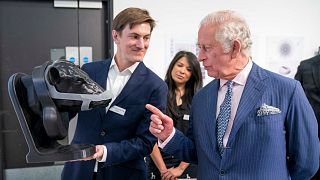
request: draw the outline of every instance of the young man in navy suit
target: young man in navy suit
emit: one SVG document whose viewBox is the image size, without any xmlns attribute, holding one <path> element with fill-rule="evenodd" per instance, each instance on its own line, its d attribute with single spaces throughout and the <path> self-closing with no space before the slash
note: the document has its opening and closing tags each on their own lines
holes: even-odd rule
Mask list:
<svg viewBox="0 0 320 180">
<path fill-rule="evenodd" d="M 72 143 L 76 144 L 80 143 L 88 143 L 96 145 L 96 153 L 91 157 L 81 161 L 71 162 L 66 162 L 62 174 L 62 180 L 90 180 L 94 179 L 99 180 L 105 179 L 130 180 L 137 180 L 146 179 L 146 166 L 144 161 L 144 157 L 150 154 L 157 139 L 150 133 L 148 129 L 150 121 L 151 112 L 145 109 L 145 104 L 148 103 L 154 104 L 159 109 L 164 110 L 166 105 L 167 86 L 162 79 L 144 65 L 142 61 L 147 51 L 152 31 L 155 25 L 154 21 L 146 10 L 135 8 L 127 8 L 119 13 L 115 18 L 113 22 L 112 38 L 117 47 L 116 55 L 111 59 L 86 64 L 81 68 L 95 81 L 112 92 L 114 97 L 107 108 L 94 109 L 89 111 L 83 111 L 79 113 L 78 118 L 77 125 Z"/>
<path fill-rule="evenodd" d="M 255 64 L 251 59 L 250 51 L 252 42 L 249 29 L 244 19 L 231 10 L 214 12 L 208 15 L 202 20 L 198 33 L 199 59 L 207 71 L 208 75 L 216 78 L 194 96 L 192 104 L 192 111 L 190 117 L 190 129 L 187 137 L 173 127 L 173 120 L 151 105 L 145 105 L 153 113 L 149 129 L 159 140 L 158 144 L 165 152 L 180 158 L 185 161 L 198 164 L 198 180 L 216 179 L 233 180 L 239 179 L 252 180 L 306 180 L 311 178 L 316 172 L 319 166 L 319 153 L 320 149 L 318 135 L 318 127 L 316 118 L 299 82 L 268 71 Z"/>
</svg>

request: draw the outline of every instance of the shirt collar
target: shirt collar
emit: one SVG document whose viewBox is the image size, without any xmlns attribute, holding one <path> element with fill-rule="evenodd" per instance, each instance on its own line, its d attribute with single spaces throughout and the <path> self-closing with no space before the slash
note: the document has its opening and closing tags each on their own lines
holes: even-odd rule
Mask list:
<svg viewBox="0 0 320 180">
<path fill-rule="evenodd" d="M 251 59 L 250 58 L 247 64 L 243 70 L 241 71 L 240 72 L 232 81 L 237 84 L 240 85 L 244 86 L 245 85 L 248 78 L 248 77 L 253 65 L 253 63 Z M 222 79 L 220 79 L 220 88 L 229 80 Z"/>
<path fill-rule="evenodd" d="M 140 63 L 141 62 L 136 62 L 132 65 L 121 72 L 119 72 L 119 69 L 116 63 L 114 57 L 115 57 L 115 55 L 112 59 L 109 69 L 110 70 L 112 69 L 117 70 L 115 71 L 121 74 L 122 73 L 128 72 L 128 71 L 132 74 Z"/>
</svg>

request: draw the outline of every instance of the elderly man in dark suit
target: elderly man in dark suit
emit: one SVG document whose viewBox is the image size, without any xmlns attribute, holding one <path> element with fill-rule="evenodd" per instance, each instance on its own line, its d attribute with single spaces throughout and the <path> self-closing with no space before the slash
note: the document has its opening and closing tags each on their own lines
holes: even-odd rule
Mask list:
<svg viewBox="0 0 320 180">
<path fill-rule="evenodd" d="M 250 52 L 251 46 L 251 38 L 249 29 L 244 19 L 235 12 L 227 10 L 215 12 L 208 15 L 202 20 L 198 33 L 199 59 L 207 71 L 207 75 L 216 78 L 199 91 L 193 98 L 190 119 L 190 126 L 187 137 L 173 127 L 173 120 L 151 105 L 145 106 L 153 112 L 149 129 L 159 140 L 158 145 L 163 148 L 163 151 L 187 162 L 198 163 L 198 180 L 214 179 L 235 180 L 306 180 L 311 178 L 316 172 L 319 167 L 319 150 L 318 127 L 316 118 L 299 82 L 295 80 L 273 73 L 260 67 L 252 61 Z"/>
<path fill-rule="evenodd" d="M 318 131 L 320 128 L 320 98 L 320 55 L 317 55 L 309 59 L 301 61 L 300 66 L 299 64 L 295 78 L 296 80 L 300 81 L 306 95 L 314 111 L 317 118 L 318 124 Z M 320 178 L 320 171 L 319 169 L 317 173 L 313 178 L 315 180 L 319 180 Z M 318 133 L 320 139 L 320 132 L 319 134 Z"/>
</svg>

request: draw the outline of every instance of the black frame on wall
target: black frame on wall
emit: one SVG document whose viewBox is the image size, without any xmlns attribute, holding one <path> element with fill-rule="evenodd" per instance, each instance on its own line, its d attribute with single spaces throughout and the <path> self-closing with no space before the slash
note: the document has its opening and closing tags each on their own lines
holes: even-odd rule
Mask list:
<svg viewBox="0 0 320 180">
<path fill-rule="evenodd" d="M 0 90 L 1 94 L 0 99 L 0 180 L 3 176 L 3 169 L 30 167 L 37 166 L 51 165 L 54 163 L 27 164 L 25 159 L 28 149 L 16 116 L 8 96 L 7 87 L 7 83 L 10 76 L 17 72 L 23 72 L 29 74 L 32 72 L 33 67 L 43 64 L 46 61 L 50 60 L 50 49 L 59 48 L 63 48 L 67 46 L 91 46 L 93 50 L 93 59 L 105 59 L 113 56 L 113 43 L 111 37 L 111 24 L 113 17 L 113 0 L 106 0 L 102 1 L 103 9 L 56 8 L 53 5 L 53 0 L 2 0 L 0 4 Z"/>
</svg>

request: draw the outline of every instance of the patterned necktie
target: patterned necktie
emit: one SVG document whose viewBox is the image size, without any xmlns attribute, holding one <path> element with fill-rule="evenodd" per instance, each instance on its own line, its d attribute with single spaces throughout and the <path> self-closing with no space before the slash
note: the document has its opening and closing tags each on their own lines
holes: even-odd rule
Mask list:
<svg viewBox="0 0 320 180">
<path fill-rule="evenodd" d="M 218 116 L 217 119 L 217 140 L 220 153 L 220 155 L 222 155 L 224 150 L 223 143 L 223 138 L 227 127 L 231 112 L 231 104 L 232 92 L 233 82 L 229 80 L 226 84 L 227 84 L 227 90 L 224 101 L 222 103 L 220 107 L 220 111 Z"/>
</svg>

